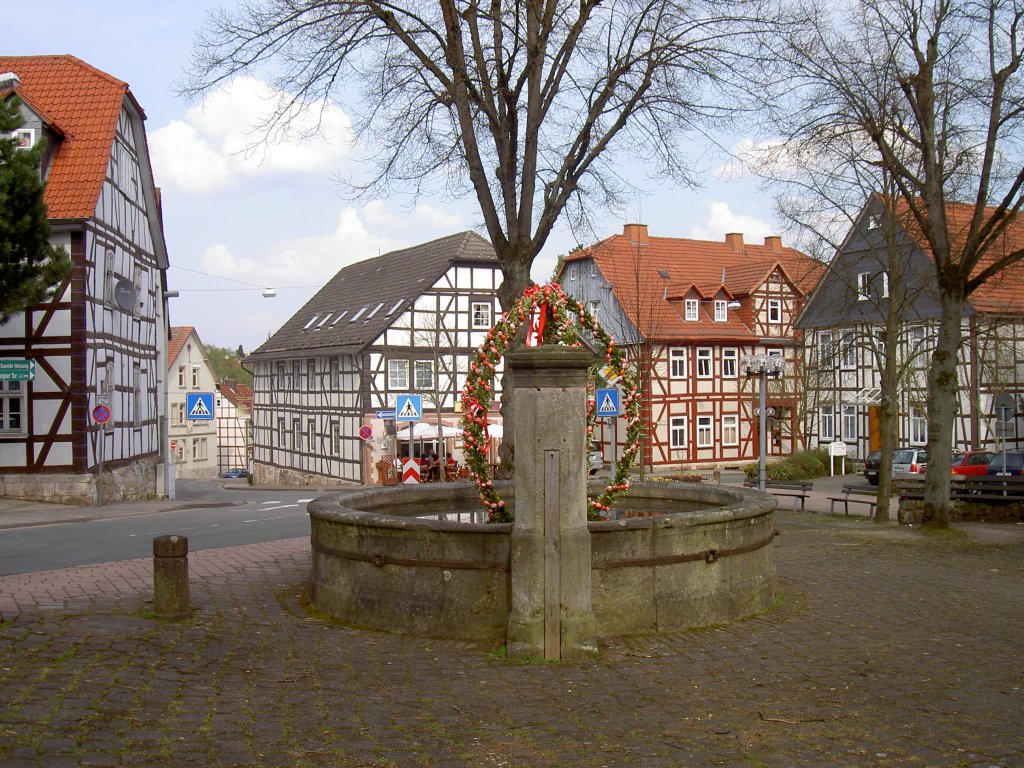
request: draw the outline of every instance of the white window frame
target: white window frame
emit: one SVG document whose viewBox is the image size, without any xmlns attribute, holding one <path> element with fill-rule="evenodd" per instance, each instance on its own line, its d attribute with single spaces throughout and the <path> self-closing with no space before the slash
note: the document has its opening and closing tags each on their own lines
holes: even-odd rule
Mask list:
<svg viewBox="0 0 1024 768">
<path fill-rule="evenodd" d="M 835 411 L 832 405 L 821 407 L 819 417 L 819 442 L 833 442 L 835 438 Z"/>
<path fill-rule="evenodd" d="M 854 442 L 857 437 L 857 406 L 845 404 L 841 406 L 841 437 L 844 442 Z"/>
<path fill-rule="evenodd" d="M 767 319 L 769 324 L 780 324 L 782 321 L 782 299 L 767 299 Z"/>
<path fill-rule="evenodd" d="M 819 368 L 825 370 L 831 370 L 835 362 L 834 358 L 833 339 L 831 331 L 821 331 L 818 333 L 817 346 Z"/>
<path fill-rule="evenodd" d="M 853 331 L 842 333 L 840 344 L 840 365 L 842 370 L 855 370 L 857 366 L 857 353 L 856 334 Z"/>
<path fill-rule="evenodd" d="M 306 369 L 307 367 L 306 384 L 306 390 L 311 392 L 315 391 L 316 375 L 316 359 L 308 359 Z"/>
<path fill-rule="evenodd" d="M 409 361 L 402 359 L 393 359 L 388 361 L 388 389 L 391 391 L 396 391 L 404 393 L 409 391 Z"/>
<path fill-rule="evenodd" d="M 684 320 L 690 322 L 699 320 L 699 301 L 696 299 L 686 299 L 684 303 Z"/>
<path fill-rule="evenodd" d="M 333 358 L 330 362 L 330 379 L 332 392 L 340 389 L 340 364 L 338 358 Z"/>
<path fill-rule="evenodd" d="M 199 389 L 200 385 L 200 365 L 192 365 L 191 370 L 191 389 Z"/>
<path fill-rule="evenodd" d="M 868 272 L 862 272 L 857 274 L 857 293 L 858 301 L 866 301 L 870 299 L 870 288 L 871 274 Z"/>
<path fill-rule="evenodd" d="M 721 366 L 723 378 L 732 379 L 738 378 L 738 349 L 734 348 L 725 348 L 721 350 L 722 356 Z"/>
<path fill-rule="evenodd" d="M 417 360 L 413 362 L 413 377 L 414 391 L 434 391 L 434 374 L 433 361 L 427 360 Z"/>
<path fill-rule="evenodd" d="M 674 347 L 669 349 L 669 365 L 670 379 L 677 380 L 682 380 L 687 378 L 687 349 L 684 347 Z"/>
<path fill-rule="evenodd" d="M 697 416 L 697 427 L 696 448 L 709 448 L 714 447 L 713 424 L 713 419 L 711 415 Z"/>
<path fill-rule="evenodd" d="M 669 420 L 669 428 L 670 450 L 681 450 L 687 448 L 687 416 L 672 416 Z"/>
<path fill-rule="evenodd" d="M 927 445 L 928 439 L 928 426 L 926 413 L 919 411 L 912 412 L 909 418 L 910 444 L 922 446 Z"/>
<path fill-rule="evenodd" d="M 492 325 L 492 304 L 485 302 L 473 302 L 471 305 L 471 327 L 475 330 L 488 330 Z"/>
<path fill-rule="evenodd" d="M 578 274 L 578 264 L 575 262 L 569 264 L 569 280 L 574 282 L 577 278 Z"/>
<path fill-rule="evenodd" d="M 340 424 L 337 422 L 331 422 L 331 445 L 332 455 L 337 456 L 341 456 L 341 437 Z"/>
<path fill-rule="evenodd" d="M 178 365 L 178 384 L 179 388 L 186 388 L 186 366 L 182 365 Z"/>
<path fill-rule="evenodd" d="M 35 137 L 35 130 L 30 128 L 18 128 L 11 133 L 16 142 L 16 149 L 30 151 L 34 146 L 36 142 Z"/>
<path fill-rule="evenodd" d="M 286 421 L 284 417 L 279 417 L 277 421 L 278 423 L 278 434 L 277 445 L 280 449 L 286 447 Z"/>
<path fill-rule="evenodd" d="M 133 427 L 141 427 L 143 416 L 142 372 L 140 364 L 136 363 L 133 366 L 132 376 L 133 390 L 133 401 L 132 405 L 133 415 Z"/>
<path fill-rule="evenodd" d="M 307 450 L 309 453 L 313 453 L 315 449 L 315 431 L 316 419 L 307 419 Z"/>
<path fill-rule="evenodd" d="M 739 416 L 735 414 L 722 415 L 722 446 L 734 447 L 739 445 Z"/>
<path fill-rule="evenodd" d="M 726 322 L 728 319 L 727 301 L 716 299 L 714 302 L 714 320 L 717 322 Z"/>
<path fill-rule="evenodd" d="M 27 388 L 22 381 L 6 381 L 0 383 L 0 435 L 10 436 L 15 435 L 23 435 L 27 433 L 26 416 L 26 398 Z M 18 425 L 12 427 L 12 422 L 16 420 Z"/>
<path fill-rule="evenodd" d="M 713 363 L 713 348 L 703 347 L 696 350 L 696 377 L 699 379 L 711 379 L 713 376 L 712 361 Z"/>
</svg>

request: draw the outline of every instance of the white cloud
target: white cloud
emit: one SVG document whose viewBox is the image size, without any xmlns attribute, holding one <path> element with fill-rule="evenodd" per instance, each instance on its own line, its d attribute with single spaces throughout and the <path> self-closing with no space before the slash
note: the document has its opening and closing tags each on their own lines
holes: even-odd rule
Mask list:
<svg viewBox="0 0 1024 768">
<path fill-rule="evenodd" d="M 286 124 L 267 132 L 265 125 L 276 108 L 286 105 L 290 96 L 252 77 L 239 77 L 205 97 L 200 104 L 188 110 L 184 117 L 149 133 L 150 144 L 155 176 L 159 185 L 174 185 L 187 192 L 206 193 L 221 191 L 251 177 L 295 173 L 324 173 L 336 168 L 348 155 L 352 135 L 350 119 L 339 107 L 316 102 L 303 110 L 293 110 Z"/>
<path fill-rule="evenodd" d="M 309 235 L 290 238 L 272 245 L 261 259 L 257 260 L 236 256 L 226 245 L 218 244 L 208 247 L 202 254 L 203 271 L 266 287 L 311 286 L 322 286 L 342 268 L 352 263 L 403 247 L 408 243 L 401 240 L 375 234 L 367 229 L 357 209 L 344 208 L 339 211 L 334 230 L 322 235 Z"/>
<path fill-rule="evenodd" d="M 727 202 L 719 201 L 713 201 L 707 204 L 708 211 L 704 226 L 698 225 L 691 227 L 690 236 L 696 239 L 711 240 L 723 240 L 726 233 L 742 233 L 746 242 L 751 243 L 763 242 L 763 238 L 770 235 L 777 234 L 777 228 L 772 224 L 754 216 L 734 213 Z"/>
</svg>

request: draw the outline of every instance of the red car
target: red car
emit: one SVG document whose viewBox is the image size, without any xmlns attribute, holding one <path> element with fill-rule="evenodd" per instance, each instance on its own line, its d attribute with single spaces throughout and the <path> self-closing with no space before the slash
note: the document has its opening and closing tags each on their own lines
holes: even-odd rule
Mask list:
<svg viewBox="0 0 1024 768">
<path fill-rule="evenodd" d="M 951 471 L 952 475 L 985 475 L 987 471 L 987 467 L 989 463 L 996 454 L 990 451 L 978 450 L 954 454 L 952 458 Z"/>
</svg>

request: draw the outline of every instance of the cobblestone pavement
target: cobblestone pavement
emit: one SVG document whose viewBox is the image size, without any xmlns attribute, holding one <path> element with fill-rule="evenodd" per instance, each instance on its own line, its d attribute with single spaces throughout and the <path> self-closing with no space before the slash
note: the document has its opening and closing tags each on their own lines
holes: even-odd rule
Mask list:
<svg viewBox="0 0 1024 768">
<path fill-rule="evenodd" d="M 1024 766 L 1024 526 L 961 525 L 952 533 L 928 533 L 864 521 L 781 511 L 775 554 L 782 592 L 778 608 L 745 621 L 702 630 L 605 642 L 599 660 L 582 664 L 511 664 L 493 647 L 390 635 L 340 626 L 309 612 L 300 600 L 309 566 L 308 542 L 301 539 L 193 553 L 189 558 L 194 616 L 179 623 L 148 618 L 149 562 L 141 560 L 0 578 L 0 698 L 0 766 L 486 766 Z"/>
</svg>

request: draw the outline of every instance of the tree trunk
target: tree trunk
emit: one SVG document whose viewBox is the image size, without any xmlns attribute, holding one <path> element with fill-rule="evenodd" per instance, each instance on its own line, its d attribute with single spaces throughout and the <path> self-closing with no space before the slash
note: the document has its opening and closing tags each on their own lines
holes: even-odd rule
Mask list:
<svg viewBox="0 0 1024 768">
<path fill-rule="evenodd" d="M 952 452 L 953 424 L 956 412 L 959 386 L 958 369 L 958 354 L 962 332 L 961 322 L 964 302 L 962 288 L 956 281 L 944 282 L 940 282 L 940 302 L 942 311 L 936 343 L 928 376 L 928 468 L 924 493 L 924 524 L 939 528 L 949 528 L 950 499 L 949 495 Z"/>
<path fill-rule="evenodd" d="M 504 280 L 498 291 L 498 299 L 503 311 L 507 312 L 531 284 L 530 267 L 532 256 L 525 252 L 527 247 L 522 246 L 517 254 L 515 247 L 507 243 L 495 245 L 495 250 L 502 265 Z M 515 455 L 513 384 L 511 371 L 505 366 L 502 376 L 501 414 L 504 432 L 499 448 L 500 467 L 498 479 L 509 478 L 514 471 Z M 515 340 L 506 351 L 506 355 L 519 345 L 525 337 L 525 328 L 521 328 Z"/>
</svg>

